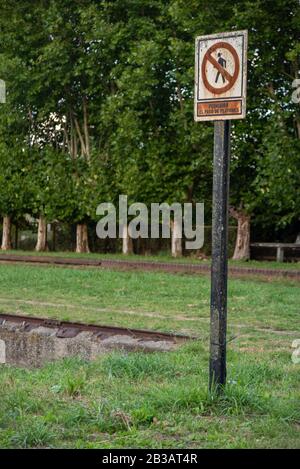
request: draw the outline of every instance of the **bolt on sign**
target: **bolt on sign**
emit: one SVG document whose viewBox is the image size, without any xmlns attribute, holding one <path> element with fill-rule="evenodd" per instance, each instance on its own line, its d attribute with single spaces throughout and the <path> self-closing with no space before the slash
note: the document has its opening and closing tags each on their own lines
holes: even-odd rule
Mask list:
<svg viewBox="0 0 300 469">
<path fill-rule="evenodd" d="M 245 118 L 246 112 L 246 91 L 247 69 L 247 48 L 248 36 L 247 31 L 236 31 L 205 36 L 196 37 L 195 60 L 195 121 L 206 121 L 240 119 Z"/>
</svg>

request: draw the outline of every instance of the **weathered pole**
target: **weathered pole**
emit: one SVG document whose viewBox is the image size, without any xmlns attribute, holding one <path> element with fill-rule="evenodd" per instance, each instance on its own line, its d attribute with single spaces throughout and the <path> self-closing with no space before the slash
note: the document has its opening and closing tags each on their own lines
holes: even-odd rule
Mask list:
<svg viewBox="0 0 300 469">
<path fill-rule="evenodd" d="M 226 383 L 226 339 L 227 317 L 227 283 L 228 261 L 227 249 L 228 239 L 228 208 L 229 186 L 230 144 L 230 120 L 214 121 L 214 165 L 213 188 L 212 238 L 212 254 L 211 277 L 211 311 L 210 334 L 210 355 L 209 378 L 209 387 L 211 391 L 215 389 L 219 392 Z"/>
<path fill-rule="evenodd" d="M 227 286 L 228 264 L 227 258 L 228 226 L 229 165 L 230 161 L 230 127 L 232 119 L 244 119 L 246 115 L 247 67 L 247 56 L 248 30 L 234 31 L 196 37 L 195 46 L 195 82 L 194 105 L 194 118 L 196 122 L 214 121 L 214 164 L 213 187 L 212 246 L 211 288 L 210 356 L 209 367 L 209 390 L 220 392 L 226 383 L 226 338 L 227 316 Z"/>
</svg>

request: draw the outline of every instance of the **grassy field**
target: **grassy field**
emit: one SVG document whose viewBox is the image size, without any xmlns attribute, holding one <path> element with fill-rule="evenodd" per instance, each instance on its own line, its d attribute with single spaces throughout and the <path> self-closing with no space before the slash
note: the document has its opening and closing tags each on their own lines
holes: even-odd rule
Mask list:
<svg viewBox="0 0 300 469">
<path fill-rule="evenodd" d="M 186 256 L 179 258 L 175 258 L 168 254 L 162 253 L 158 255 L 124 255 L 120 253 L 86 253 L 84 254 L 67 251 L 61 252 L 47 251 L 49 252 L 41 252 L 18 250 L 11 250 L 0 253 L 3 255 L 7 254 L 22 255 L 66 257 L 76 258 L 99 259 L 131 260 L 138 262 L 143 262 L 147 261 L 154 262 L 188 263 L 197 264 L 210 264 L 210 259 L 205 260 L 201 260 L 192 256 Z M 300 262 L 287 262 L 265 261 L 249 260 L 251 261 L 237 261 L 229 260 L 229 265 L 237 267 L 245 267 L 277 269 L 286 269 L 291 270 L 300 269 Z"/>
<path fill-rule="evenodd" d="M 209 297 L 210 284 L 207 276 L 176 275 L 150 272 L 119 272 L 106 270 L 17 265 L 0 265 L 0 312 L 36 315 L 132 327 L 181 332 L 197 335 L 198 339 L 171 353 L 111 353 L 90 364 L 75 358 L 47 365 L 37 371 L 0 366 L 0 447 L 47 447 L 100 448 L 146 447 L 151 448 L 300 448 L 300 364 L 292 364 L 292 341 L 300 338 L 299 306 L 300 302 L 299 283 L 289 280 L 262 281 L 245 279 L 232 279 L 229 286 L 228 338 L 228 381 L 225 395 L 218 397 L 207 393 L 208 369 Z"/>
</svg>

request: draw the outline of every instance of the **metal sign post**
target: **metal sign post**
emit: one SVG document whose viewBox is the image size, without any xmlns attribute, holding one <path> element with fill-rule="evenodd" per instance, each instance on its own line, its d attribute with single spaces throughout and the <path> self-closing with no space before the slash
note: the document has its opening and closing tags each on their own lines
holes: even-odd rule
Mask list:
<svg viewBox="0 0 300 469">
<path fill-rule="evenodd" d="M 227 297 L 228 257 L 227 253 L 228 237 L 228 206 L 229 184 L 230 142 L 230 121 L 218 121 L 214 123 L 214 164 L 213 187 L 212 239 L 212 255 L 211 278 L 211 310 L 210 333 L 210 352 L 209 375 L 209 386 L 211 390 L 215 386 L 226 384 L 226 339 L 227 317 Z"/>
<path fill-rule="evenodd" d="M 209 383 L 210 391 L 215 389 L 219 392 L 226 383 L 226 339 L 227 317 L 228 241 L 228 208 L 229 186 L 230 142 L 230 133 L 231 119 L 240 119 L 245 117 L 246 111 L 247 31 L 239 31 L 196 38 L 195 73 L 195 121 L 214 121 L 214 155 L 212 233 L 211 297 Z"/>
</svg>

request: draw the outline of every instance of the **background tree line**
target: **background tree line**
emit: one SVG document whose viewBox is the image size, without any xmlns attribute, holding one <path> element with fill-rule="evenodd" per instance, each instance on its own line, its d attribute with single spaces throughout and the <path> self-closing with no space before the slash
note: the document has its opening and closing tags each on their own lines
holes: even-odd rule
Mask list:
<svg viewBox="0 0 300 469">
<path fill-rule="evenodd" d="M 232 127 L 231 214 L 238 222 L 238 232 L 234 258 L 247 258 L 249 254 L 250 224 L 252 237 L 296 235 L 300 228 L 300 123 L 299 104 L 292 102 L 292 81 L 299 76 L 299 39 L 300 9 L 298 0 L 250 0 L 209 2 L 205 0 L 40 0 L 4 1 L 0 5 L 0 77 L 7 82 L 7 103 L 0 106 L 0 213 L 3 218 L 2 250 L 11 248 L 11 224 L 20 222 L 26 213 L 39 220 L 37 250 L 47 249 L 47 224 L 56 221 L 76 224 L 76 251 L 89 251 L 87 224 L 96 221 L 96 206 L 103 201 L 117 202 L 119 193 L 128 194 L 129 202 L 206 202 L 206 220 L 210 220 L 211 206 L 213 125 L 193 122 L 194 40 L 196 35 L 239 29 L 249 29 L 247 120 L 234 122 Z M 130 250 L 129 242 L 124 240 L 124 250 Z M 181 252 L 177 242 L 177 256 Z"/>
</svg>

